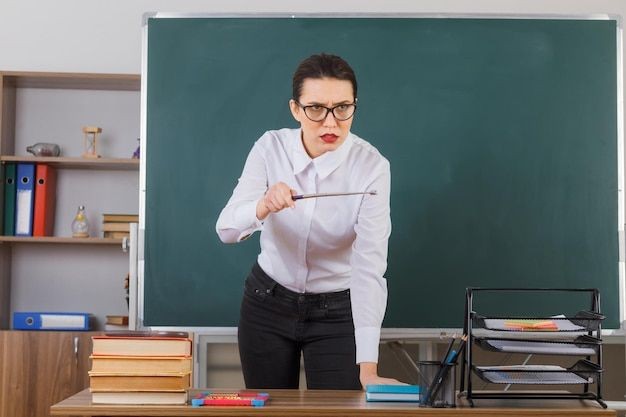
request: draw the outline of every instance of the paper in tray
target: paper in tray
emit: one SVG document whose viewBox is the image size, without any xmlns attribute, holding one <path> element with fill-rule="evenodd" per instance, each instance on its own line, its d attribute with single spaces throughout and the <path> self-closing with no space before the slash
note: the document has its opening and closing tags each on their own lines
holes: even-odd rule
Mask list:
<svg viewBox="0 0 626 417">
<path fill-rule="evenodd" d="M 484 319 L 485 325 L 488 329 L 508 331 L 531 331 L 535 332 L 558 331 L 586 331 L 585 327 L 577 325 L 568 320 L 552 320 L 554 327 L 546 328 L 548 327 L 536 327 L 530 326 L 526 328 L 521 327 L 517 327 L 511 324 L 514 320 L 510 319 L 505 319 L 495 318 L 493 319 Z M 521 319 L 516 319 L 515 322 L 521 322 Z"/>
<path fill-rule="evenodd" d="M 595 330 L 599 328 L 600 321 L 605 317 L 597 314 L 593 317 L 588 316 L 589 312 L 579 312 L 576 317 L 567 317 L 560 315 L 547 318 L 507 318 L 497 317 L 487 318 L 475 316 L 479 324 L 490 330 L 524 332 L 581 332 Z"/>
<path fill-rule="evenodd" d="M 601 314 L 588 311 L 580 311 L 573 317 L 567 317 L 564 315 L 557 315 L 549 317 L 486 317 L 474 313 L 473 319 L 477 327 L 483 327 L 489 330 L 521 332 L 582 332 L 599 330 L 602 321 L 606 317 Z"/>
<path fill-rule="evenodd" d="M 522 340 L 500 339 L 476 339 L 476 342 L 482 347 L 489 350 L 501 352 L 514 353 L 541 354 L 568 355 L 581 355 L 589 356 L 597 354 L 597 347 L 592 343 L 578 342 L 542 341 Z"/>
<path fill-rule="evenodd" d="M 521 365 L 499 366 L 477 366 L 473 368 L 480 377 L 487 382 L 505 384 L 590 384 L 594 382 L 595 376 L 601 373 L 602 369 L 596 364 L 587 360 L 582 359 L 577 362 L 571 368 L 566 368 L 556 365 Z"/>
<path fill-rule="evenodd" d="M 509 384 L 580 384 L 593 383 L 593 377 L 584 378 L 574 373 L 568 372 L 535 372 L 513 371 L 506 372 L 498 371 L 484 371 L 480 374 L 484 379 L 492 383 Z"/>
</svg>

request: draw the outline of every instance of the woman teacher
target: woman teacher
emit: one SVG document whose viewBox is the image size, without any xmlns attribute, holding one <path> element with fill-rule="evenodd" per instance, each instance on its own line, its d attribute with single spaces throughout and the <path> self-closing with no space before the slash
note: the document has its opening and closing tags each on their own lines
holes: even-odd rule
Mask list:
<svg viewBox="0 0 626 417">
<path fill-rule="evenodd" d="M 386 308 L 387 290 L 384 274 L 387 266 L 388 239 L 391 231 L 390 208 L 390 164 L 373 146 L 350 131 L 357 105 L 357 82 L 354 72 L 346 61 L 336 55 L 321 54 L 311 56 L 300 63 L 293 76 L 293 93 L 288 107 L 301 128 L 267 131 L 252 147 L 237 185 L 217 221 L 216 231 L 224 243 L 240 242 L 259 229 L 261 251 L 246 281 L 238 329 L 239 348 L 245 382 L 248 388 L 299 388 L 300 356 L 304 359 L 307 387 L 311 389 L 359 389 L 368 384 L 399 383 L 395 380 L 378 376 L 377 366 L 380 331 Z M 377 193 L 293 200 L 295 194 L 351 192 L 375 192 Z"/>
</svg>

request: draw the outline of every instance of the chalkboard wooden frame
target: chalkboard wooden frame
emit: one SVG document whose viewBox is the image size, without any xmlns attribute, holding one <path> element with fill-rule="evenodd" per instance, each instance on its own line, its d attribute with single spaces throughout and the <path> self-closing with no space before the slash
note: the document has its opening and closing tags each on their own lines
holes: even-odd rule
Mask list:
<svg viewBox="0 0 626 417">
<path fill-rule="evenodd" d="M 613 31 L 618 33 L 614 37 L 614 41 L 616 45 L 612 47 L 615 64 L 610 68 L 604 68 L 609 74 L 614 73 L 614 81 L 608 93 L 615 97 L 613 101 L 614 105 L 607 106 L 607 101 L 603 101 L 603 109 L 610 113 L 607 119 L 613 126 L 607 134 L 608 140 L 614 142 L 614 148 L 610 145 L 615 150 L 607 157 L 612 158 L 617 162 L 611 167 L 610 172 L 603 173 L 602 180 L 611 177 L 608 185 L 611 189 L 611 193 L 602 195 L 605 197 L 609 196 L 609 201 L 603 202 L 610 208 L 605 208 L 602 215 L 608 214 L 610 220 L 609 231 L 605 233 L 601 239 L 603 242 L 603 248 L 609 249 L 611 253 L 609 261 L 612 265 L 606 266 L 602 272 L 607 273 L 611 276 L 609 285 L 603 290 L 603 300 L 609 299 L 609 311 L 608 318 L 605 328 L 617 328 L 623 319 L 622 294 L 623 283 L 622 271 L 623 267 L 618 268 L 618 264 L 623 265 L 619 262 L 618 255 L 618 250 L 617 235 L 619 227 L 618 224 L 622 224 L 623 212 L 623 208 L 622 195 L 618 191 L 622 189 L 623 157 L 616 151 L 622 148 L 623 139 L 620 135 L 624 128 L 617 128 L 623 124 L 621 112 L 618 112 L 619 105 L 616 97 L 621 97 L 622 92 L 618 91 L 622 84 L 617 80 L 621 75 L 621 68 L 617 68 L 621 61 L 621 50 L 616 46 L 621 46 L 619 35 L 621 28 L 621 24 L 618 19 L 610 17 L 572 17 L 538 16 L 508 17 L 506 16 L 490 16 L 465 16 L 461 17 L 445 16 L 438 16 L 435 18 L 424 16 L 396 16 L 397 21 L 401 22 L 413 19 L 428 19 L 436 24 L 462 20 L 471 21 L 479 20 L 488 26 L 494 22 L 509 22 L 512 28 L 516 23 L 527 21 L 534 21 L 543 22 L 552 21 L 563 24 L 573 20 L 577 22 L 594 21 L 613 21 L 615 30 Z M 214 328 L 219 327 L 229 327 L 237 324 L 233 320 L 234 316 L 232 313 L 227 321 L 221 321 L 215 318 L 210 310 L 206 310 L 206 315 L 212 317 L 208 318 L 201 317 L 204 313 L 202 309 L 190 311 L 180 313 L 179 306 L 184 310 L 189 304 L 185 294 L 176 294 L 176 289 L 181 287 L 181 285 L 169 285 L 164 281 L 173 281 L 174 278 L 155 283 L 152 279 L 155 269 L 151 269 L 150 263 L 159 255 L 150 254 L 152 249 L 151 245 L 155 240 L 162 242 L 168 239 L 167 234 L 162 235 L 156 230 L 151 230 L 150 225 L 151 220 L 150 217 L 151 203 L 156 202 L 150 199 L 150 180 L 151 176 L 150 167 L 150 156 L 152 151 L 151 134 L 149 125 L 150 111 L 150 97 L 151 87 L 151 77 L 155 72 L 151 66 L 150 57 L 146 56 L 144 62 L 142 74 L 143 85 L 142 92 L 144 109 L 142 112 L 144 119 L 142 122 L 142 144 L 145 156 L 147 154 L 148 161 L 142 161 L 141 177 L 142 201 L 141 225 L 145 228 L 142 232 L 145 233 L 144 245 L 140 250 L 140 261 L 143 260 L 144 267 L 140 274 L 140 288 L 143 288 L 143 292 L 140 296 L 142 300 L 141 304 L 143 307 L 139 314 L 140 324 L 148 326 L 170 326 Z M 419 287 L 410 287 L 409 290 L 413 290 L 415 294 L 411 295 L 411 291 L 407 291 L 407 288 L 401 288 L 398 290 L 394 290 L 394 285 L 399 281 L 389 281 L 390 289 L 390 294 L 388 314 L 385 324 L 386 327 L 397 328 L 423 328 L 428 329 L 433 328 L 460 327 L 462 320 L 462 295 L 461 293 L 464 288 L 455 288 L 443 298 L 441 296 L 441 287 L 432 286 L 432 278 L 421 281 Z M 483 215 L 480 211 L 488 209 L 488 207 L 479 202 L 472 207 L 473 212 L 468 215 L 460 221 L 444 222 L 435 223 L 437 227 L 432 227 L 432 223 L 428 223 L 430 219 L 426 216 L 422 217 L 417 220 L 417 228 L 422 232 L 440 232 L 443 227 L 444 234 L 438 233 L 433 240 L 439 239 L 438 245 L 434 252 L 430 252 L 426 250 L 417 253 L 417 259 L 424 258 L 428 268 L 437 270 L 436 259 L 432 257 L 433 253 L 437 253 L 441 258 L 442 254 L 442 248 L 453 249 L 444 256 L 449 257 L 461 256 L 464 250 L 475 250 L 474 254 L 486 257 L 489 255 L 483 251 L 497 246 L 490 246 L 489 236 L 483 236 L 480 231 L 475 228 L 469 231 L 478 234 L 481 240 L 477 242 L 466 242 L 466 245 L 448 247 L 444 240 L 457 237 L 466 232 L 463 228 L 468 226 L 466 222 L 470 222 Z M 146 34 L 144 41 L 145 51 L 149 51 L 150 45 L 148 41 L 150 22 L 155 22 L 163 18 L 172 19 L 239 19 L 249 21 L 253 21 L 250 19 L 278 19 L 274 21 L 299 20 L 309 22 L 334 19 L 336 23 L 342 19 L 351 18 L 351 16 L 343 15 L 327 16 L 329 15 L 301 15 L 297 16 L 257 15 L 245 16 L 237 15 L 233 16 L 219 15 L 211 15 L 207 16 L 193 15 L 189 16 L 157 14 L 151 17 L 147 17 L 145 26 L 144 27 Z M 425 170 L 424 172 L 434 172 L 437 178 L 419 183 L 419 190 L 436 193 L 442 189 L 436 185 L 446 185 L 446 181 L 450 181 L 450 175 L 454 176 L 454 172 L 446 171 L 446 169 L 454 171 L 454 167 L 446 166 L 446 161 L 436 161 L 430 160 L 432 171 Z M 572 282 L 568 281 L 570 275 L 578 266 L 567 266 L 564 273 L 557 271 L 557 266 L 549 265 L 549 271 L 543 276 L 536 278 L 545 281 L 546 279 L 555 286 L 565 286 L 562 284 L 568 284 L 583 287 L 589 286 L 589 279 L 578 278 Z M 424 296 L 417 295 L 423 291 L 430 295 L 426 298 L 434 300 L 432 306 L 441 306 L 443 300 L 447 310 L 452 310 L 456 309 L 458 313 L 441 320 L 441 314 L 435 310 L 420 310 L 418 307 L 415 312 L 410 311 L 415 307 L 415 300 L 420 300 Z M 402 189 L 397 193 L 392 195 L 392 216 L 394 216 L 394 206 L 400 206 L 404 204 L 415 204 L 415 196 L 411 196 L 406 189 Z M 252 143 L 263 132 L 259 132 L 257 137 L 246 133 L 244 144 L 238 144 L 236 151 L 240 153 L 239 158 L 240 166 L 235 170 L 240 170 L 248 150 Z M 528 241 L 524 244 L 519 242 L 513 242 L 519 244 L 518 246 L 513 245 L 508 250 L 516 251 L 523 250 L 528 252 L 534 260 L 538 262 L 537 268 L 541 267 L 550 262 L 547 258 L 537 257 L 537 253 L 531 253 L 533 249 L 529 247 Z M 374 127 L 367 130 L 373 132 L 370 134 L 362 134 L 357 127 L 354 132 L 363 136 L 379 147 L 383 154 L 388 155 L 390 144 L 377 142 L 373 139 L 382 131 Z M 407 230 L 402 230 L 403 223 L 397 224 L 394 218 L 394 230 L 391 244 L 393 248 L 394 235 L 400 235 L 399 242 L 412 242 L 414 238 L 407 234 Z M 447 199 L 443 198 L 444 207 L 462 202 L 468 197 L 461 192 L 454 192 Z M 529 271 L 521 270 L 514 270 L 506 279 L 514 286 L 519 286 L 519 281 L 525 279 L 525 274 Z M 474 277 L 489 271 L 489 267 L 482 265 L 470 265 L 470 274 Z M 359 19 L 383 20 L 392 18 L 390 16 L 380 15 L 373 15 L 365 16 L 353 16 L 350 20 Z M 541 59 L 549 59 L 543 56 L 535 56 L 535 61 L 525 62 L 520 63 L 528 70 L 533 65 L 542 65 Z M 204 238 L 209 239 L 210 234 L 213 233 L 211 222 L 201 222 L 201 226 L 208 229 L 208 234 L 206 231 L 199 232 L 204 234 Z M 498 192 L 508 198 L 515 198 L 512 191 L 507 192 L 503 183 L 500 183 Z M 572 230 L 566 227 L 560 232 L 565 234 L 570 233 L 567 238 L 575 238 L 580 229 Z M 366 87 L 367 83 L 363 81 L 362 72 L 358 69 L 363 67 L 363 63 L 357 59 L 357 74 L 362 84 Z M 485 180 L 489 177 L 484 174 L 474 172 L 475 176 L 472 178 L 468 178 L 469 182 L 478 180 Z M 243 282 L 246 267 L 242 267 L 238 272 L 237 277 L 232 277 L 231 280 L 238 279 L 240 283 Z M 393 272 L 395 259 L 400 258 L 390 248 L 390 266 Z M 401 262 L 409 262 L 415 259 L 415 254 L 409 253 L 404 253 Z M 460 271 L 459 266 L 445 271 L 443 275 L 454 276 Z M 454 151 L 460 154 L 466 153 L 471 154 L 472 150 L 466 146 L 462 146 Z M 501 263 L 496 262 L 496 266 L 499 271 L 506 270 L 507 266 L 511 269 L 511 265 L 506 265 L 506 260 Z M 359 118 L 371 117 L 376 114 L 370 110 L 370 112 L 361 112 L 360 108 Z M 436 142 L 424 142 L 427 151 L 433 152 L 427 147 L 437 148 Z M 474 286 L 482 284 L 475 280 L 467 280 L 465 286 Z M 497 153 L 499 149 L 490 149 L 498 143 L 492 142 L 487 145 L 486 149 Z M 382 102 L 387 105 L 392 104 L 391 97 L 384 96 Z M 532 226 L 530 223 L 518 225 L 523 234 L 526 228 Z M 175 246 L 186 240 L 184 239 L 175 239 L 170 243 Z M 406 297 L 398 308 L 394 309 L 398 304 L 398 298 L 393 296 L 397 296 Z M 227 259 L 227 262 L 234 263 L 238 262 L 238 256 Z M 195 285 L 200 282 L 202 278 L 196 277 L 190 282 Z M 409 155 L 395 155 L 401 162 L 406 163 L 403 159 Z M 511 159 L 501 161 L 502 165 L 509 163 L 513 163 L 513 157 L 509 156 Z M 446 91 L 438 90 L 440 91 L 429 91 L 435 98 L 437 93 L 446 93 Z M 232 189 L 236 175 L 225 189 Z M 524 209 L 538 210 L 538 207 L 531 204 Z M 508 214 L 501 211 L 496 210 L 493 214 L 502 216 Z M 426 103 L 422 102 L 418 110 L 426 110 Z M 394 161 L 391 157 L 392 167 L 392 175 L 395 179 L 394 166 Z M 281 116 L 272 115 L 278 120 L 289 120 Z M 424 240 L 417 239 L 417 245 L 428 243 Z M 550 281 L 556 271 L 559 276 L 554 281 Z M 577 213 L 577 219 L 585 219 L 582 213 Z M 176 308 L 169 308 L 167 305 L 174 301 Z M 548 163 L 544 161 L 544 163 L 537 166 L 544 169 Z M 360 103 L 362 103 L 364 95 L 359 93 Z M 250 253 L 258 252 L 258 248 L 250 249 Z M 434 71 L 429 74 L 436 78 L 438 74 Z M 372 81 L 371 75 L 365 77 L 366 81 Z M 489 75 L 498 77 L 497 70 Z M 292 59 L 291 67 L 295 67 L 296 61 Z M 265 128 L 278 128 L 284 126 L 268 126 Z M 355 60 L 348 57 L 348 60 L 354 65 Z M 549 45 L 538 42 L 538 47 Z M 435 276 L 433 281 L 440 281 L 440 277 Z M 193 289 L 190 289 L 183 284 L 182 286 L 193 293 Z M 479 131 L 481 126 L 472 126 Z M 525 46 L 529 48 L 534 44 L 530 43 Z M 454 94 L 454 88 L 447 92 Z M 381 97 L 380 95 L 374 98 L 380 101 Z M 528 283 L 532 287 L 535 282 L 533 281 Z M 584 252 L 576 252 L 579 257 Z M 167 284 L 161 288 L 156 288 L 162 284 Z M 425 312 L 430 312 L 429 317 L 426 317 Z M 285 73 L 290 75 L 292 68 Z M 606 161 L 607 154 L 601 157 Z M 557 207 L 553 207 L 555 212 L 558 212 Z M 383 48 L 380 44 L 375 46 L 379 48 Z M 469 81 L 467 80 L 460 80 L 461 83 Z M 158 203 L 164 202 L 159 198 Z M 432 296 L 432 294 L 439 294 L 439 296 Z M 471 246 L 476 246 L 478 243 L 478 249 Z M 233 299 L 230 299 L 231 308 Z M 492 110 L 497 110 L 495 105 Z M 588 228 L 581 231 L 587 232 Z M 612 237 L 607 237 L 609 232 Z M 375 102 L 371 98 L 369 102 Z M 524 185 L 532 188 L 532 185 Z M 392 187 L 392 193 L 396 192 Z M 516 263 L 514 267 L 520 267 Z M 396 271 L 392 275 L 398 275 Z M 234 300 L 239 303 L 235 296 Z M 472 74 L 476 76 L 479 72 Z M 493 166 L 488 166 L 487 168 L 493 168 Z M 366 98 L 370 97 L 365 93 Z M 549 122 L 542 119 L 542 122 Z M 574 185 L 568 184 L 571 188 Z M 432 214 L 432 211 L 425 214 Z M 213 290 L 219 287 L 212 287 Z M 606 223 L 602 226 L 606 228 Z M 437 132 L 432 130 L 430 133 Z M 541 282 L 542 286 L 546 283 Z M 436 152 L 431 155 L 437 155 Z M 614 240 L 609 243 L 608 240 Z M 486 286 L 491 285 L 488 282 Z M 310 53 L 319 51 L 315 50 Z M 434 122 L 438 121 L 430 119 Z M 223 200 L 223 204 L 227 200 Z M 408 232 L 412 232 L 410 228 Z M 547 237 L 555 237 L 551 235 Z M 590 249 L 587 245 L 586 249 Z M 456 149 L 452 147 L 449 149 Z"/>
</svg>

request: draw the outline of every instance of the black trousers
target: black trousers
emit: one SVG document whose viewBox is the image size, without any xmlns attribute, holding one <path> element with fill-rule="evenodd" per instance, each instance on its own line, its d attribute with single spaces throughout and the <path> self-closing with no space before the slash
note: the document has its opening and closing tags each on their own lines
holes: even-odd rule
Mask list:
<svg viewBox="0 0 626 417">
<path fill-rule="evenodd" d="M 356 351 L 349 290 L 319 294 L 300 294 L 287 289 L 274 281 L 256 263 L 246 280 L 238 330 L 239 350 L 246 387 L 250 389 L 268 389 L 272 388 L 295 389 L 299 388 L 300 359 L 303 354 L 307 386 L 308 389 L 361 389 L 359 378 L 359 366 L 355 363 Z"/>
</svg>

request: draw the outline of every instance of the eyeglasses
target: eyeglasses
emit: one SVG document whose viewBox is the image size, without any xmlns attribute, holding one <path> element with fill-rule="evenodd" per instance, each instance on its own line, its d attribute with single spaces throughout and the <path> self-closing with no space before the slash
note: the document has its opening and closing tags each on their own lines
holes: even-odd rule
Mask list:
<svg viewBox="0 0 626 417">
<path fill-rule="evenodd" d="M 344 121 L 349 119 L 354 115 L 356 108 L 356 104 L 352 103 L 348 104 L 340 104 L 331 108 L 316 104 L 312 105 L 303 105 L 297 101 L 294 100 L 303 110 L 308 119 L 315 122 L 319 122 L 325 120 L 329 112 L 333 114 L 334 118 L 339 121 Z"/>
</svg>

